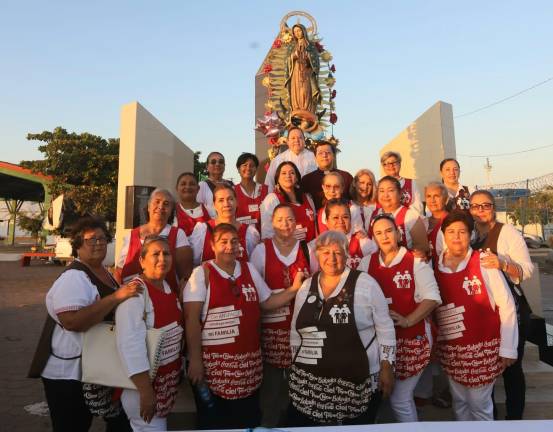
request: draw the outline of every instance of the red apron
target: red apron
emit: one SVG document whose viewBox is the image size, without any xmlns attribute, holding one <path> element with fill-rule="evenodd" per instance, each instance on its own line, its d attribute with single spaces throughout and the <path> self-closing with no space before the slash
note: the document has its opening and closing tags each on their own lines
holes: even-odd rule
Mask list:
<svg viewBox="0 0 553 432">
<path fill-rule="evenodd" d="M 453 273 L 443 273 L 436 268 L 435 272 L 443 303 L 436 311 L 437 323 L 439 328 L 437 353 L 445 372 L 458 383 L 468 387 L 478 387 L 495 382 L 496 377 L 502 372 L 499 356 L 500 338 L 500 321 L 498 308 L 492 309 L 480 266 L 480 251 L 473 251 L 467 266 L 464 270 Z"/>
<path fill-rule="evenodd" d="M 137 227 L 131 230 L 130 236 L 128 250 L 124 265 L 121 272 L 121 277 L 123 282 L 130 277 L 140 274 L 142 270 L 139 262 L 140 252 L 142 245 L 140 238 L 140 227 Z M 169 284 L 174 293 L 178 293 L 179 289 L 175 263 L 176 263 L 176 243 L 178 228 L 176 227 L 171 227 L 167 238 L 172 258 L 171 267 L 165 279 Z"/>
<path fill-rule="evenodd" d="M 206 232 L 201 260 L 203 262 L 211 260 L 215 258 L 213 250 L 211 246 L 212 234 L 214 227 L 215 229 L 216 224 L 215 220 L 211 218 L 206 224 Z M 248 225 L 244 224 L 241 224 L 238 230 L 239 246 L 239 252 L 236 258 L 237 260 L 247 262 L 249 258 L 247 251 L 246 234 Z"/>
<path fill-rule="evenodd" d="M 408 208 L 402 205 L 395 215 L 394 218 L 395 222 L 400 234 L 399 245 L 407 248 L 406 234 L 405 219 L 408 209 Z M 383 213 L 383 209 L 381 207 L 377 207 L 371 215 L 371 226 L 368 233 L 369 238 L 373 239 L 372 226 L 372 222 L 377 215 Z"/>
<path fill-rule="evenodd" d="M 251 198 L 244 193 L 239 183 L 234 188 L 237 200 L 236 219 L 247 225 L 254 224 L 259 232 L 261 230 L 260 217 L 260 209 L 259 207 L 268 193 L 268 186 L 264 184 L 261 187 L 260 194 L 255 198 Z"/>
<path fill-rule="evenodd" d="M 184 328 L 183 330 L 182 313 L 176 294 L 172 292 L 168 294 L 157 289 L 149 283 L 145 282 L 154 311 L 154 328 L 165 330 L 159 358 L 159 366 L 155 377 L 152 384 L 155 395 L 156 405 L 156 415 L 159 417 L 166 417 L 171 410 L 176 399 L 182 363 L 182 354 L 181 356 Z"/>
<path fill-rule="evenodd" d="M 315 213 L 304 193 L 302 203 L 300 204 L 289 203 L 293 210 L 296 220 L 296 230 L 300 230 L 305 231 L 306 235 L 305 241 L 309 242 L 316 237 L 316 228 Z M 281 194 L 275 192 L 275 194 L 279 200 L 280 203 L 287 203 Z"/>
<path fill-rule="evenodd" d="M 347 260 L 346 265 L 353 270 L 357 269 L 360 262 L 364 255 L 362 250 L 361 245 L 359 240 L 354 233 L 349 240 L 349 256 Z"/>
<path fill-rule="evenodd" d="M 406 317 L 419 306 L 415 301 L 414 257 L 412 253 L 407 251 L 401 261 L 396 265 L 389 267 L 381 266 L 379 258 L 379 252 L 375 253 L 371 256 L 368 273 L 376 279 L 389 303 L 389 308 Z M 416 324 L 407 328 L 395 327 L 397 343 L 396 365 L 395 374 L 397 379 L 402 380 L 418 374 L 427 366 L 430 360 L 430 345 L 425 328 L 425 321 L 421 320 Z"/>
<path fill-rule="evenodd" d="M 291 364 L 291 356 L 289 340 L 290 336 L 290 328 L 294 304 L 292 300 L 292 303 L 270 312 L 263 313 L 262 318 L 262 351 L 264 361 L 277 368 L 288 368 Z M 292 283 L 297 273 L 305 269 L 309 270 L 309 265 L 307 260 L 299 243 L 295 262 L 289 267 L 282 263 L 276 254 L 275 247 L 271 239 L 264 240 L 265 248 L 265 280 L 271 290 L 279 290 L 288 288 Z"/>
<path fill-rule="evenodd" d="M 325 212 L 326 206 L 325 206 L 321 208 L 320 208 L 317 213 L 317 229 L 319 234 L 321 234 L 326 231 L 328 231 L 328 228 L 325 222 L 323 222 L 323 216 L 325 216 Z"/>
<path fill-rule="evenodd" d="M 432 262 L 435 268 L 438 264 L 438 260 L 439 258 L 436 251 L 436 245 L 437 237 L 442 225 L 443 219 L 441 219 L 433 228 L 427 235 L 429 243 Z"/>
<path fill-rule="evenodd" d="M 240 262 L 241 274 L 233 284 L 230 280 L 221 276 L 211 263 L 206 263 L 209 269 L 209 280 L 208 295 L 209 301 L 206 319 L 203 324 L 202 335 L 202 352 L 205 371 L 206 381 L 211 391 L 218 396 L 227 399 L 239 399 L 248 397 L 259 388 L 262 378 L 262 363 L 260 345 L 260 309 L 258 296 L 247 263 Z"/>
<path fill-rule="evenodd" d="M 207 210 L 203 204 L 201 204 L 202 216 L 195 218 L 191 216 L 184 210 L 180 204 L 177 204 L 176 209 L 177 226 L 183 230 L 187 236 L 191 235 L 196 223 L 209 221 L 211 218 Z"/>
<path fill-rule="evenodd" d="M 413 201 L 413 192 L 412 179 L 410 179 L 404 178 L 404 184 L 402 188 L 401 189 L 401 204 L 407 207 L 409 207 Z"/>
</svg>

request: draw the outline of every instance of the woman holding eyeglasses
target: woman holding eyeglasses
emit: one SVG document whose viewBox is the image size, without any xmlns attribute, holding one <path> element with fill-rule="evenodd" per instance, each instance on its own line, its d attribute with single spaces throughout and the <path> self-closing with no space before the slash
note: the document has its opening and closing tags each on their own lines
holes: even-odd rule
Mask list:
<svg viewBox="0 0 553 432">
<path fill-rule="evenodd" d="M 198 182 L 195 175 L 190 172 L 180 174 L 177 180 L 176 189 L 179 201 L 176 206 L 176 217 L 173 225 L 183 230 L 187 236 L 190 236 L 196 224 L 200 222 L 207 222 L 211 217 L 207 209 L 204 205 L 197 202 L 196 199 L 199 189 Z"/>
<path fill-rule="evenodd" d="M 431 313 L 441 302 L 439 290 L 431 267 L 411 252 L 399 245 L 399 232 L 393 217 L 387 214 L 381 214 L 374 218 L 371 226 L 373 237 L 378 247 L 378 252 L 363 258 L 358 268 L 369 273 L 378 282 L 388 302 L 389 313 L 395 324 L 397 347 L 395 370 L 395 386 L 389 401 L 398 422 L 413 422 L 418 420 L 413 394 L 415 388 L 424 370 L 429 365 L 432 342 L 430 323 L 427 319 Z"/>
<path fill-rule="evenodd" d="M 233 187 L 233 183 L 230 181 L 223 178 L 225 167 L 225 157 L 219 152 L 214 151 L 208 154 L 206 161 L 206 169 L 208 174 L 208 178 L 199 182 L 199 189 L 196 200 L 200 203 L 206 206 L 211 216 L 215 218 L 215 211 L 213 205 L 213 192 L 216 186 L 221 184 Z"/>
<path fill-rule="evenodd" d="M 117 346 L 123 367 L 136 389 L 123 389 L 120 399 L 134 431 L 167 431 L 167 416 L 175 403 L 182 365 L 183 327 L 182 309 L 178 298 L 166 281 L 167 274 L 171 268 L 172 255 L 167 238 L 158 236 L 146 237 L 141 247 L 140 256 L 141 274 L 132 281 L 141 285 L 145 293 L 119 306 L 116 312 L 116 332 Z M 161 329 L 164 335 L 159 352 L 158 367 L 155 376 L 151 377 L 146 341 L 147 330 L 152 328 Z"/>
<path fill-rule="evenodd" d="M 272 218 L 273 211 L 276 206 L 281 203 L 289 203 L 294 211 L 296 221 L 296 226 L 295 237 L 299 240 L 304 240 L 308 242 L 315 238 L 316 234 L 315 207 L 313 202 L 309 194 L 304 193 L 301 187 L 301 175 L 296 165 L 292 162 L 285 161 L 279 164 L 274 177 L 275 185 L 274 192 L 267 195 L 260 208 L 261 212 L 261 238 L 264 239 L 273 237 Z"/>
<path fill-rule="evenodd" d="M 288 426 L 324 426 L 374 423 L 381 395 L 386 398 L 391 394 L 393 386 L 393 370 L 392 365 L 395 360 L 395 335 L 393 322 L 389 315 L 387 303 L 377 282 L 368 274 L 347 268 L 348 240 L 344 234 L 336 231 L 327 231 L 316 238 L 316 256 L 321 270 L 304 282 L 295 299 L 290 341 L 293 357 L 289 381 L 291 402 L 288 414 Z"/>
<path fill-rule="evenodd" d="M 457 420 L 465 421 L 480 420 L 493 420 L 492 392 L 497 376 L 516 361 L 517 355 L 518 334 L 515 304 L 504 277 L 498 269 L 487 266 L 486 255 L 470 247 L 470 236 L 473 229 L 473 219 L 463 211 L 457 210 L 452 212 L 443 220 L 441 228 L 446 246 L 439 259 L 435 273 L 443 303 L 435 312 L 438 327 L 437 346 L 437 353 L 443 368 L 449 379 L 453 407 Z"/>
<path fill-rule="evenodd" d="M 503 372 L 505 386 L 507 419 L 522 419 L 525 403 L 525 382 L 522 364 L 524 353 L 524 347 L 529 327 L 531 311 L 520 284 L 531 277 L 534 268 L 529 255 L 527 247 L 521 234 L 511 224 L 504 224 L 496 220 L 495 200 L 492 194 L 485 190 L 480 190 L 473 193 L 470 198 L 470 212 L 475 222 L 476 234 L 472 247 L 483 251 L 482 266 L 488 269 L 494 269 L 502 272 L 510 288 L 517 307 L 519 338 L 517 361 Z"/>
<path fill-rule="evenodd" d="M 428 240 L 424 223 L 417 212 L 401 204 L 401 187 L 399 182 L 396 178 L 389 176 L 385 176 L 379 180 L 377 188 L 377 197 L 380 207 L 375 210 L 371 216 L 371 220 L 375 218 L 378 214 L 387 213 L 393 216 L 400 235 L 399 244 L 410 250 L 413 250 L 418 257 L 426 257 L 429 249 Z M 369 236 L 371 231 L 369 226 Z"/>
<path fill-rule="evenodd" d="M 414 180 L 409 178 L 405 178 L 400 175 L 401 167 L 401 156 L 398 152 L 389 151 L 382 154 L 380 161 L 385 175 L 397 179 L 400 185 L 400 192 L 401 204 L 415 211 L 420 215 L 423 215 L 423 207 L 420 193 Z"/>
<path fill-rule="evenodd" d="M 167 274 L 167 281 L 175 293 L 179 293 L 183 284 L 188 278 L 192 269 L 192 250 L 187 237 L 183 230 L 171 225 L 174 216 L 175 202 L 172 193 L 165 189 L 154 189 L 149 198 L 147 208 L 147 223 L 133 229 L 124 239 L 115 270 L 115 277 L 119 283 L 132 279 L 141 272 L 140 259 L 140 252 L 144 239 L 149 236 L 160 236 L 167 237 L 173 257 L 170 269 Z"/>
<path fill-rule="evenodd" d="M 236 166 L 241 178 L 240 183 L 234 186 L 237 202 L 236 216 L 237 220 L 248 225 L 253 224 L 259 232 L 261 228 L 260 211 L 260 203 L 264 200 L 268 193 L 268 186 L 264 184 L 255 183 L 255 177 L 259 164 L 258 158 L 253 153 L 243 153 L 237 158 Z"/>
<path fill-rule="evenodd" d="M 342 199 L 344 192 L 344 180 L 341 174 L 337 172 L 330 172 L 324 176 L 322 181 L 323 199 L 323 206 L 318 210 L 317 217 L 317 228 L 319 233 L 321 233 L 328 230 L 327 223 L 326 209 L 325 209 L 327 201 L 334 199 Z M 353 205 L 350 209 L 351 223 L 353 227 L 353 231 L 356 233 L 363 230 L 363 224 L 359 207 Z"/>
<path fill-rule="evenodd" d="M 215 258 L 203 264 L 195 269 L 184 291 L 184 314 L 189 363 L 188 376 L 195 388 L 199 427 L 210 429 L 232 428 L 237 429 L 257 427 L 260 423 L 259 392 L 263 371 L 260 339 L 261 312 L 283 307 L 292 301 L 304 278 L 303 272 L 297 271 L 292 283 L 279 293 L 274 294 L 252 264 L 236 260 L 240 243 L 236 226 L 222 222 L 214 228 L 211 243 Z"/>
<path fill-rule="evenodd" d="M 233 225 L 237 230 L 240 242 L 239 247 L 239 253 L 237 257 L 240 261 L 248 261 L 249 257 L 260 240 L 259 233 L 254 225 L 245 224 L 238 221 L 236 215 L 237 202 L 235 189 L 225 184 L 221 184 L 215 187 L 213 194 L 214 198 L 214 207 L 216 214 L 216 218 L 196 225 L 190 239 L 194 253 L 193 261 L 196 266 L 203 262 L 208 261 L 214 258 L 214 254 L 211 244 L 214 228 L 219 224 L 224 223 Z"/>
<path fill-rule="evenodd" d="M 353 179 L 350 189 L 350 195 L 352 199 L 352 203 L 351 208 L 358 208 L 362 221 L 364 230 L 366 231 L 370 225 L 370 218 L 377 205 L 376 197 L 377 183 L 374 174 L 369 169 L 361 169 L 356 174 Z"/>
<path fill-rule="evenodd" d="M 460 173 L 460 166 L 458 161 L 453 158 L 446 158 L 440 164 L 440 172 L 443 183 L 446 187 L 448 192 L 448 198 L 447 207 L 448 211 L 456 209 L 468 211 L 470 203 L 469 202 L 470 193 L 468 187 L 461 185 L 459 181 Z"/>
<path fill-rule="evenodd" d="M 262 328 L 262 335 L 261 339 L 264 364 L 263 373 L 263 382 L 260 392 L 262 415 L 262 426 L 267 427 L 276 427 L 283 422 L 288 404 L 288 369 L 291 363 L 291 357 L 289 340 L 293 303 L 270 312 L 264 312 L 261 318 Z M 292 207 L 288 204 L 284 203 L 278 205 L 273 212 L 273 229 L 275 234 L 272 239 L 266 239 L 256 247 L 252 254 L 250 262 L 264 279 L 273 293 L 278 293 L 291 284 L 297 272 L 309 273 L 310 261 L 308 248 L 306 242 L 297 240 L 294 236 L 296 225 L 295 216 Z"/>
<path fill-rule="evenodd" d="M 102 264 L 107 252 L 107 244 L 112 240 L 103 219 L 86 217 L 80 220 L 73 226 L 71 240 L 75 261 L 59 276 L 46 295 L 46 305 L 52 330 L 51 334 L 44 331 L 39 346 L 51 347 L 48 352 L 37 352 L 33 364 L 42 378 L 52 425 L 54 431 L 88 431 L 92 422 L 92 415 L 88 408 L 84 398 L 81 380 L 81 355 L 84 332 L 101 321 L 112 321 L 115 308 L 128 299 L 139 295 L 143 289 L 137 282 L 131 282 L 120 287 Z M 106 418 L 106 430 L 130 430 L 128 421 L 124 413 Z M 97 409 L 99 402 L 103 402 L 105 408 L 115 414 L 119 407 L 111 406 L 111 394 L 107 401 L 94 400 Z"/>
</svg>

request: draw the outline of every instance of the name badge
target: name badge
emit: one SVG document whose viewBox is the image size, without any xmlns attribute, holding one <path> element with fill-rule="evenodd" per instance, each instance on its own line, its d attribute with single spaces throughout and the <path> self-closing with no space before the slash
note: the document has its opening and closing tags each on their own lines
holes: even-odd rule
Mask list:
<svg viewBox="0 0 553 432">
<path fill-rule="evenodd" d="M 259 205 L 257 204 L 252 204 L 248 205 L 248 211 L 251 212 L 255 212 L 259 211 Z"/>
</svg>

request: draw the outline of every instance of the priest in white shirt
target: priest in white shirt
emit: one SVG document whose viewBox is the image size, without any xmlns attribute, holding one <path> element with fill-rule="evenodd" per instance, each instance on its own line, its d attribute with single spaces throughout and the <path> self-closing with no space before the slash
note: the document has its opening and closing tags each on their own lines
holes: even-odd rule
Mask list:
<svg viewBox="0 0 553 432">
<path fill-rule="evenodd" d="M 276 156 L 271 162 L 265 179 L 265 183 L 268 187 L 269 193 L 273 191 L 275 185 L 274 176 L 277 168 L 283 161 L 290 161 L 294 163 L 299 170 L 302 177 L 307 174 L 317 169 L 317 163 L 314 154 L 309 150 L 305 148 L 305 138 L 303 132 L 300 128 L 294 127 L 289 130 L 287 143 L 289 149 Z"/>
</svg>

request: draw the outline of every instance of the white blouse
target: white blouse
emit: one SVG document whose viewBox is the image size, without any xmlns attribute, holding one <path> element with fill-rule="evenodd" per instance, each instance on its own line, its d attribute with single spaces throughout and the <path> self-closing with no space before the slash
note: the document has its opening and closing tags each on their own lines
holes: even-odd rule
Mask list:
<svg viewBox="0 0 553 432">
<path fill-rule="evenodd" d="M 515 302 L 503 275 L 498 269 L 487 269 L 482 266 L 480 268 L 485 284 L 492 309 L 499 308 L 500 324 L 500 343 L 499 356 L 507 358 L 512 358 L 516 359 L 518 356 L 517 350 L 518 342 L 518 329 Z M 447 248 L 442 253 L 439 258 L 438 265 L 439 270 L 445 273 L 453 273 L 461 271 L 465 269 L 470 259 L 473 250 L 469 247 L 467 254 L 463 260 L 459 264 L 455 272 L 443 264 L 443 258 Z"/>
<path fill-rule="evenodd" d="M 46 307 L 49 315 L 59 324 L 58 314 L 69 311 L 77 311 L 98 301 L 100 297 L 97 287 L 91 281 L 85 271 L 75 270 L 67 270 L 55 281 L 46 296 Z M 53 352 L 60 357 L 66 358 L 75 357 L 81 354 L 84 333 L 66 330 L 60 325 L 56 325 L 53 332 L 51 344 Z M 50 355 L 42 374 L 43 377 L 50 379 L 81 380 L 81 359 L 63 360 Z"/>
<path fill-rule="evenodd" d="M 391 363 L 395 362 L 396 348 L 396 342 L 394 324 L 389 315 L 387 302 L 377 282 L 370 276 L 365 273 L 361 273 L 357 281 L 354 293 L 354 313 L 358 332 L 363 346 L 367 346 L 376 333 L 376 340 L 367 348 L 372 390 L 376 390 L 378 383 L 378 375 L 380 368 L 380 361 L 385 360 Z M 299 313 L 307 298 L 312 278 L 308 278 L 303 283 L 296 296 L 291 326 L 290 342 L 293 356 L 301 344 L 301 339 L 296 327 L 296 321 Z M 340 281 L 329 298 L 337 296 L 342 289 L 351 270 L 346 268 L 341 276 Z M 318 288 L 320 297 L 324 298 L 319 281 Z"/>
<path fill-rule="evenodd" d="M 204 246 L 207 230 L 207 224 L 202 222 L 196 224 L 189 238 L 193 251 L 193 264 L 198 267 L 201 263 Z M 258 231 L 254 225 L 248 225 L 246 232 L 246 249 L 249 257 L 260 240 L 260 236 Z"/>
<path fill-rule="evenodd" d="M 513 283 L 518 284 L 531 277 L 534 270 L 534 266 L 529 255 L 528 249 L 522 235 L 513 225 L 507 224 L 503 224 L 503 225 L 498 238 L 497 247 L 498 257 L 511 263 L 516 264 L 522 269 L 522 279 L 509 277 Z"/>
</svg>

